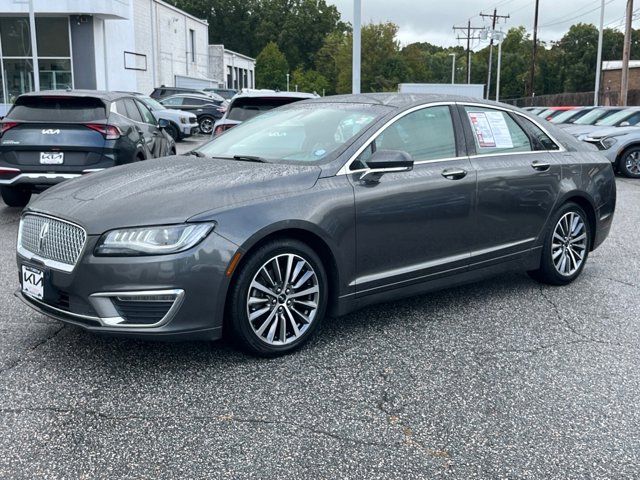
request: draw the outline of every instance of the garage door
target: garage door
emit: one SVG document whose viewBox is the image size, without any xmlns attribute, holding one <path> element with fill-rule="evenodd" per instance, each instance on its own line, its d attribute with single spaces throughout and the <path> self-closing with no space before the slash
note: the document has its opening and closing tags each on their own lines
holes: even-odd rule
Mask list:
<svg viewBox="0 0 640 480">
<path fill-rule="evenodd" d="M 217 86 L 217 82 L 211 80 L 179 75 L 175 75 L 175 87 L 198 89 L 209 88 L 214 88 Z"/>
</svg>

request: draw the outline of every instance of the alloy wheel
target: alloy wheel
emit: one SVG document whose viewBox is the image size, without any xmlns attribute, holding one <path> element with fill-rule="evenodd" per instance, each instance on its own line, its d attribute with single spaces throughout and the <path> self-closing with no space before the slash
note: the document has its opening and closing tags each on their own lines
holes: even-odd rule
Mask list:
<svg viewBox="0 0 640 480">
<path fill-rule="evenodd" d="M 627 171 L 631 174 L 635 176 L 640 175 L 640 151 L 633 151 L 628 154 L 625 159 L 625 166 Z"/>
<path fill-rule="evenodd" d="M 210 134 L 213 130 L 214 121 L 209 118 L 205 118 L 200 121 L 200 128 L 201 132 L 205 134 Z"/>
<path fill-rule="evenodd" d="M 246 304 L 247 317 L 252 330 L 260 340 L 270 345 L 283 345 L 291 343 L 303 336 L 316 317 L 320 299 L 320 288 L 317 275 L 311 264 L 299 255 L 287 253 L 270 258 L 255 274 L 249 287 Z"/>
<path fill-rule="evenodd" d="M 563 215 L 558 222 L 555 227 L 551 246 L 553 263 L 557 272 L 564 276 L 572 276 L 582 265 L 587 252 L 588 240 L 586 225 L 581 215 L 573 210 Z"/>
</svg>

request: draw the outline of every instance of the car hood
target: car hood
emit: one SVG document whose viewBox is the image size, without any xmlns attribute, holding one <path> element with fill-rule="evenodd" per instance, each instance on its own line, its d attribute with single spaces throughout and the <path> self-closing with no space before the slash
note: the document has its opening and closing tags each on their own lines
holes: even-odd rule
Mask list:
<svg viewBox="0 0 640 480">
<path fill-rule="evenodd" d="M 183 156 L 173 156 L 117 167 L 94 173 L 58 185 L 37 196 L 26 209 L 63 218 L 82 225 L 90 235 L 96 235 L 115 228 L 135 226 L 182 223 L 197 214 L 215 210 L 278 194 L 283 195 L 311 188 L 318 179 L 321 169 L 315 166 L 280 165 Z"/>
<path fill-rule="evenodd" d="M 196 117 L 194 113 L 177 109 L 173 109 L 168 108 L 161 110 L 154 110 L 153 113 L 156 114 L 156 113 L 160 115 L 171 116 L 175 118 L 180 117 L 178 116 L 193 117 L 191 116 Z"/>
<path fill-rule="evenodd" d="M 603 129 L 616 128 L 616 127 L 605 126 L 589 125 L 572 125 L 562 128 L 565 132 L 570 134 L 577 138 L 582 135 L 589 134 L 596 131 Z"/>
<path fill-rule="evenodd" d="M 608 136 L 620 136 L 634 133 L 636 134 L 640 132 L 640 127 L 631 126 L 623 127 L 609 127 L 600 126 L 598 129 L 590 131 L 588 136 L 596 138 L 602 138 Z"/>
</svg>

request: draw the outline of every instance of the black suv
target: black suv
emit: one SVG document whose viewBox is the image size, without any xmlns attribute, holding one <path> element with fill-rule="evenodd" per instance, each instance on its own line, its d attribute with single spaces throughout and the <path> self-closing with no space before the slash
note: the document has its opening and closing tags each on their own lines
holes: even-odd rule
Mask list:
<svg viewBox="0 0 640 480">
<path fill-rule="evenodd" d="M 0 193 L 6 205 L 17 207 L 26 205 L 32 194 L 62 181 L 95 171 L 126 163 L 175 154 L 175 141 L 163 131 L 166 121 L 157 122 L 154 116 L 144 104 L 128 93 L 74 90 L 76 91 L 45 91 L 20 95 L 0 125 Z"/>
<path fill-rule="evenodd" d="M 174 95 L 161 99 L 160 103 L 169 108 L 173 108 L 191 112 L 196 114 L 199 126 L 201 132 L 208 135 L 212 133 L 215 121 L 221 118 L 226 110 L 227 102 L 220 96 L 214 93 L 207 95 L 196 95 L 182 94 Z"/>
</svg>

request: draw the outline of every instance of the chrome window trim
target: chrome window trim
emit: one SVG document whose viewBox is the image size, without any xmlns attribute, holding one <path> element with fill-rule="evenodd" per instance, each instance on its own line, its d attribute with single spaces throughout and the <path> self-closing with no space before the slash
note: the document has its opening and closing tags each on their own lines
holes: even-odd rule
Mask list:
<svg viewBox="0 0 640 480">
<path fill-rule="evenodd" d="M 534 150 L 527 152 L 517 152 L 485 153 L 472 155 L 471 157 L 488 156 L 500 155 L 501 153 L 506 154 L 528 153 L 541 152 L 551 153 L 558 152 L 566 152 L 566 150 L 562 144 L 541 124 L 538 121 L 531 118 L 524 114 L 513 109 L 492 105 L 488 105 L 479 103 L 467 102 L 456 102 L 456 104 L 464 107 L 469 106 L 496 110 L 513 113 L 524 119 L 529 121 L 539 128 L 559 147 L 557 150 Z"/>
<path fill-rule="evenodd" d="M 27 262 L 35 259 L 49 268 L 67 273 L 69 273 L 73 271 L 85 252 L 88 238 L 88 234 L 85 228 L 78 224 L 61 218 L 36 212 L 26 212 L 20 219 L 17 241 L 17 251 L 20 256 L 24 258 Z M 74 264 L 72 265 L 45 258 L 22 247 L 22 230 L 24 217 L 29 216 L 38 216 L 69 224 L 82 230 L 84 233 L 85 238 L 83 246 L 78 255 Z"/>
<path fill-rule="evenodd" d="M 354 161 L 372 144 L 383 131 L 398 120 L 411 113 L 427 108 L 439 106 L 448 106 L 455 105 L 455 102 L 434 102 L 432 103 L 424 104 L 415 106 L 401 112 L 390 119 L 370 136 L 368 140 L 360 147 L 356 151 L 339 170 L 336 174 L 336 176 L 343 175 L 347 175 L 369 171 L 371 169 L 366 169 L 350 170 L 349 168 Z M 422 163 L 431 162 L 431 160 L 414 162 L 414 165 L 418 165 Z M 468 157 L 464 156 L 462 157 L 454 157 L 457 159 L 463 159 Z"/>
<path fill-rule="evenodd" d="M 543 126 L 537 121 L 514 109 L 492 105 L 470 102 L 433 102 L 426 104 L 418 105 L 397 114 L 376 130 L 363 145 L 358 148 L 338 171 L 335 176 L 355 174 L 369 171 L 370 169 L 349 170 L 351 165 L 371 144 L 383 131 L 396 121 L 413 112 L 426 108 L 440 106 L 467 106 L 487 108 L 507 112 L 511 112 L 531 122 L 539 128 L 559 147 L 558 150 L 536 150 L 521 152 L 484 153 L 480 154 L 458 156 L 454 157 L 417 161 L 413 165 L 453 161 L 490 156 L 500 156 L 509 155 L 563 152 L 567 151 L 563 145 Z"/>
</svg>

